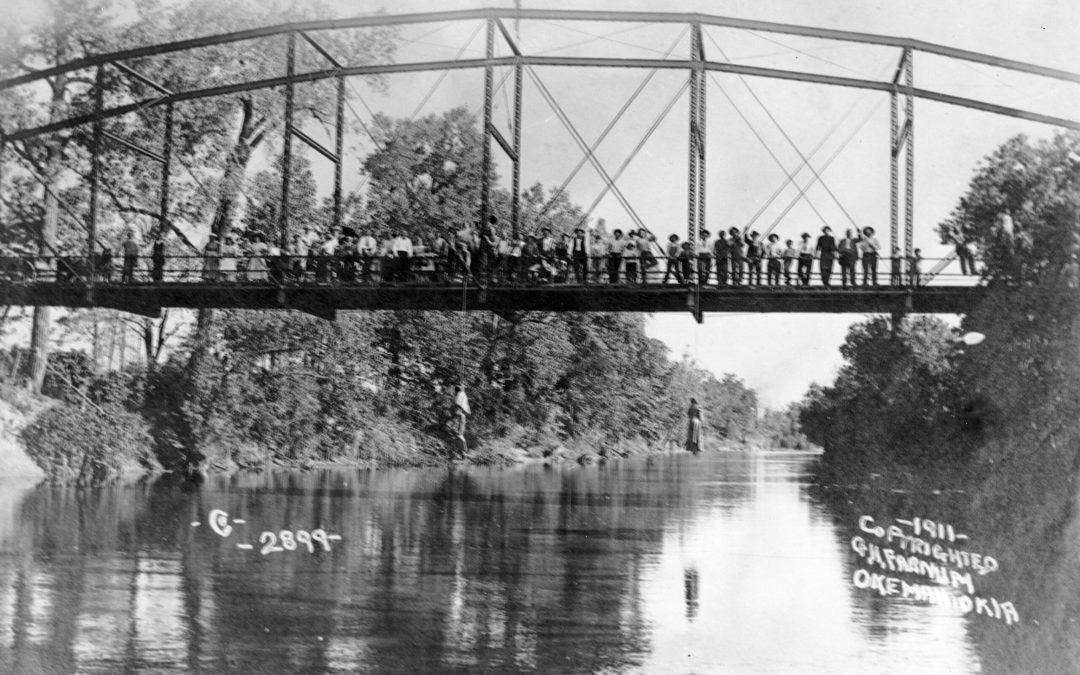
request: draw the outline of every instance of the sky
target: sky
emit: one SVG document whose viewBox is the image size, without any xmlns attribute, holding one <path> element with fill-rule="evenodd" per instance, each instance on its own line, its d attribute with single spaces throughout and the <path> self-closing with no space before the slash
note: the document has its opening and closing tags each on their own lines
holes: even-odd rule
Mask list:
<svg viewBox="0 0 1080 675">
<path fill-rule="evenodd" d="M 763 232 L 772 227 L 785 240 L 830 224 L 834 230 L 871 225 L 887 239 L 889 214 L 888 97 L 885 93 L 718 74 L 708 77 L 706 217 L 711 231 L 750 224 Z M 693 12 L 907 37 L 1067 70 L 1079 63 L 1080 4 L 1072 0 L 907 0 L 901 3 L 870 0 L 737 0 L 733 1 L 671 0 L 661 5 L 645 0 L 522 2 L 523 7 L 629 11 Z M 838 348 L 851 324 L 866 317 L 850 315 L 710 314 L 700 327 L 689 314 L 653 314 L 646 332 L 667 344 L 676 359 L 685 353 L 716 374 L 733 373 L 755 389 L 764 404 L 775 408 L 800 399 L 811 382 L 828 383 L 841 363 Z M 616 182 L 637 215 L 659 237 L 686 232 L 688 107 L 684 72 L 658 70 L 597 150 L 599 160 L 612 176 L 626 163 Z M 1045 138 L 1051 127 L 921 100 L 916 103 L 915 241 L 928 259 L 948 252 L 932 231 L 961 197 L 978 161 L 1017 132 Z M 900 50 L 726 29 L 705 29 L 705 50 L 715 60 L 873 79 L 891 78 Z M 685 57 L 690 47 L 682 26 L 587 22 L 524 22 L 510 27 L 526 52 L 566 56 Z M 1069 117 L 1080 109 L 1080 86 L 919 54 L 915 63 L 916 86 Z M 374 111 L 397 117 L 438 113 L 462 104 L 479 113 L 483 82 L 482 70 L 390 75 L 384 93 L 351 79 L 349 118 L 367 122 Z M 591 143 L 649 74 L 639 69 L 534 68 L 534 72 L 585 139 Z M 521 184 L 561 185 L 583 155 L 531 79 L 525 78 Z M 480 22 L 403 27 L 397 61 L 482 57 L 484 40 Z M 513 1 L 397 0 L 392 3 L 333 0 L 343 16 L 367 14 L 382 8 L 393 14 L 514 5 Z M 573 202 L 589 206 L 605 187 L 597 172 L 587 165 L 567 187 Z M 347 138 L 346 190 L 360 184 L 359 160 L 371 146 L 359 131 Z M 497 70 L 494 124 L 508 135 L 512 82 Z M 611 227 L 630 227 L 634 221 L 610 193 L 591 212 Z M 323 193 L 330 190 L 330 167 L 311 154 Z M 502 186 L 509 189 L 510 163 L 493 143 Z M 34 5 L 26 0 L 0 0 L 0 6 L 22 9 Z M 791 184 L 784 186 L 789 171 L 805 189 L 805 200 Z M 799 165 L 809 155 L 820 181 Z M 328 143 L 327 129 L 304 130 Z M 509 53 L 497 40 L 499 55 Z"/>
</svg>

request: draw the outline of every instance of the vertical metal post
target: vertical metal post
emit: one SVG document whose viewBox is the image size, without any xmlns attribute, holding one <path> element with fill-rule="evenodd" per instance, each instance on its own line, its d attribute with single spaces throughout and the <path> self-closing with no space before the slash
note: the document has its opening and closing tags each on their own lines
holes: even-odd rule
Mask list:
<svg viewBox="0 0 1080 675">
<path fill-rule="evenodd" d="M 493 95 L 493 67 L 490 60 L 494 58 L 494 38 L 495 24 L 493 18 L 487 18 L 486 23 L 486 52 L 484 102 L 482 157 L 481 204 L 481 226 L 487 222 L 490 211 L 490 203 L 489 199 L 491 162 L 491 146 L 490 131 L 492 115 Z"/>
<path fill-rule="evenodd" d="M 518 238 L 520 233 L 521 201 L 520 179 L 521 159 L 521 133 L 523 68 L 519 57 L 515 67 L 515 73 L 513 137 L 512 141 L 515 157 L 513 165 L 511 213 L 512 223 L 512 234 L 515 242 Z"/>
<path fill-rule="evenodd" d="M 914 200 L 914 174 L 915 150 L 914 143 L 915 135 L 914 112 L 914 95 L 913 64 L 914 54 L 909 48 L 905 61 L 905 69 L 906 103 L 905 107 L 907 132 L 906 137 L 906 165 L 905 188 L 905 254 L 909 256 L 913 254 Z"/>
<path fill-rule="evenodd" d="M 697 122 L 698 136 L 698 204 L 697 208 L 698 216 L 698 230 L 706 229 L 706 134 L 707 126 L 706 122 L 707 114 L 706 99 L 707 85 L 706 74 L 703 67 L 705 57 L 700 25 L 695 25 L 694 30 L 697 34 L 698 51 L 695 57 L 697 61 L 695 68 L 698 72 L 698 85 L 700 90 L 698 97 L 698 118 Z"/>
<path fill-rule="evenodd" d="M 335 165 L 333 203 L 333 225 L 339 227 L 342 223 L 342 210 L 343 206 L 342 198 L 343 159 L 344 125 L 345 97 L 345 89 L 346 83 L 343 76 L 338 76 L 336 117 L 335 122 L 335 153 L 337 157 Z"/>
<path fill-rule="evenodd" d="M 704 187 L 703 147 L 701 143 L 701 97 L 704 72 L 701 66 L 701 41 L 700 24 L 691 24 L 690 58 L 692 62 L 690 69 L 690 105 L 688 183 L 688 238 L 691 248 L 693 279 L 686 282 L 693 284 L 689 299 L 691 312 L 697 322 L 702 323 L 700 300 L 701 288 L 697 247 L 698 231 L 704 221 L 704 215 L 702 207 Z"/>
<path fill-rule="evenodd" d="M 4 213 L 5 213 L 3 197 L 4 161 L 6 146 L 6 137 L 0 134 L 0 231 L 4 231 Z"/>
<path fill-rule="evenodd" d="M 688 205 L 687 240 L 691 245 L 693 254 L 696 263 L 697 217 L 697 183 L 698 153 L 697 140 L 698 136 L 699 94 L 698 79 L 701 72 L 692 64 L 690 72 L 689 136 L 688 151 Z M 699 34 L 696 30 L 691 30 L 691 60 L 697 59 Z"/>
<path fill-rule="evenodd" d="M 896 91 L 891 91 L 890 96 L 890 143 L 889 147 L 890 159 L 890 205 L 889 256 L 893 256 L 893 248 L 899 249 L 898 229 L 899 217 L 899 154 L 900 150 L 898 146 L 899 136 L 899 125 L 898 102 Z"/>
<path fill-rule="evenodd" d="M 103 108 L 104 66 L 98 66 L 95 80 L 94 103 L 96 118 L 93 124 L 93 147 L 91 160 L 88 224 L 87 265 L 89 293 L 92 301 L 93 288 L 96 271 L 95 248 L 97 229 L 97 208 L 100 174 L 100 156 L 102 141 L 103 122 L 100 116 Z"/>
<path fill-rule="evenodd" d="M 168 229 L 169 191 L 170 183 L 171 161 L 174 127 L 174 105 L 170 103 L 166 109 L 166 116 L 163 149 L 163 158 L 161 180 L 159 194 L 160 200 L 158 233 L 162 237 Z"/>
<path fill-rule="evenodd" d="M 286 65 L 286 76 L 288 80 L 286 87 L 283 141 L 283 169 L 282 193 L 280 211 L 281 249 L 286 250 L 288 243 L 289 207 L 292 149 L 292 135 L 294 104 L 294 86 L 292 79 L 295 68 L 295 57 L 296 35 L 294 31 L 288 35 Z"/>
</svg>

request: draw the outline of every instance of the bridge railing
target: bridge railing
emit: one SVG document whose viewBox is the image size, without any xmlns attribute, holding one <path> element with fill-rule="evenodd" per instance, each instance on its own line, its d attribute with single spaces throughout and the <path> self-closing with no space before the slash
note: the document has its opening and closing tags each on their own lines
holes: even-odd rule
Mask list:
<svg viewBox="0 0 1080 675">
<path fill-rule="evenodd" d="M 697 260 L 690 261 L 688 278 L 685 266 L 678 261 L 669 269 L 669 260 L 647 261 L 608 256 L 591 257 L 577 263 L 569 258 L 494 256 L 489 263 L 471 264 L 467 270 L 460 260 L 422 253 L 403 260 L 381 255 L 368 258 L 330 255 L 288 256 L 171 256 L 156 260 L 151 257 L 96 256 L 92 268 L 86 256 L 0 256 L 0 284 L 132 284 L 150 286 L 161 284 L 383 285 L 433 286 L 489 284 L 521 287 L 580 286 L 669 286 L 701 284 L 706 287 L 824 288 L 819 259 L 813 262 L 808 285 L 800 282 L 797 260 L 781 266 L 778 280 L 769 278 L 767 259 L 760 262 L 760 280 L 747 261 L 741 262 L 742 273 L 737 279 L 730 260 L 722 282 L 715 259 L 710 259 L 708 277 Z M 982 282 L 982 261 L 977 261 L 964 274 L 954 257 L 922 259 L 914 270 L 908 259 L 884 257 L 878 259 L 876 285 L 871 274 L 866 280 L 874 287 L 941 286 L 973 286 Z M 834 261 L 829 288 L 843 289 L 841 266 Z M 854 265 L 854 288 L 864 287 L 865 274 L 860 260 Z M 928 270 L 936 271 L 931 280 Z"/>
</svg>

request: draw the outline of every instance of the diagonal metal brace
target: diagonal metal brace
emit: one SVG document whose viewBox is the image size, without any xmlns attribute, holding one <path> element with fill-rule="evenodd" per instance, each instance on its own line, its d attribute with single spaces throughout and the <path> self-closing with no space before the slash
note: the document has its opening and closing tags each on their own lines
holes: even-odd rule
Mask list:
<svg viewBox="0 0 1080 675">
<path fill-rule="evenodd" d="M 501 18 L 495 17 L 495 23 L 507 44 L 513 53 L 517 56 L 522 56 L 522 53 L 504 24 Z"/>
<path fill-rule="evenodd" d="M 336 164 L 340 162 L 340 156 L 326 148 L 309 136 L 294 126 L 290 126 L 290 132 L 302 141 L 328 159 Z"/>
<path fill-rule="evenodd" d="M 894 157 L 898 156 L 900 152 L 905 145 L 911 132 L 911 120 L 906 120 L 904 125 L 899 134 L 895 144 L 892 149 L 892 154 Z"/>
<path fill-rule="evenodd" d="M 337 60 L 323 47 L 305 32 L 303 31 L 298 31 L 298 34 L 332 65 L 336 68 L 340 69 L 345 67 Z"/>
<path fill-rule="evenodd" d="M 488 126 L 488 131 L 495 139 L 510 158 L 515 162 L 519 161 L 518 155 L 508 141 L 503 137 L 501 133 L 494 125 L 489 123 Z"/>
<path fill-rule="evenodd" d="M 161 93 L 165 95 L 172 95 L 174 92 L 144 75 L 116 60 L 112 65 L 121 71 L 140 81 Z"/>
<path fill-rule="evenodd" d="M 162 164 L 166 163 L 165 157 L 160 154 L 144 148 L 120 136 L 106 130 L 102 130 L 102 135 L 119 144 L 137 153 L 154 160 Z"/>
</svg>

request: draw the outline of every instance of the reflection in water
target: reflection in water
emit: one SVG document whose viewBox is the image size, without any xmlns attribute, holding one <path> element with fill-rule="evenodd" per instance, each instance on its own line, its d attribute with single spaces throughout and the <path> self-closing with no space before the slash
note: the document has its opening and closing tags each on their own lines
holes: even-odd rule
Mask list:
<svg viewBox="0 0 1080 675">
<path fill-rule="evenodd" d="M 233 671 L 292 672 L 503 671 L 576 672 L 976 672 L 980 669 L 963 617 L 942 608 L 882 599 L 850 587 L 853 559 L 847 546 L 861 505 L 809 494 L 804 456 L 727 454 L 699 457 L 684 455 L 620 462 L 600 467 L 293 473 L 217 479 L 195 489 L 163 485 L 79 491 L 42 487 L 0 497 L 0 664 L 5 672 Z M 264 530 L 312 530 L 319 527 L 343 535 L 330 551 L 306 549 L 260 555 L 259 534 Z M 235 531 L 227 538 L 216 536 L 205 523 L 211 509 L 228 511 Z M 887 505 L 877 504 L 871 512 L 890 515 Z"/>
</svg>

